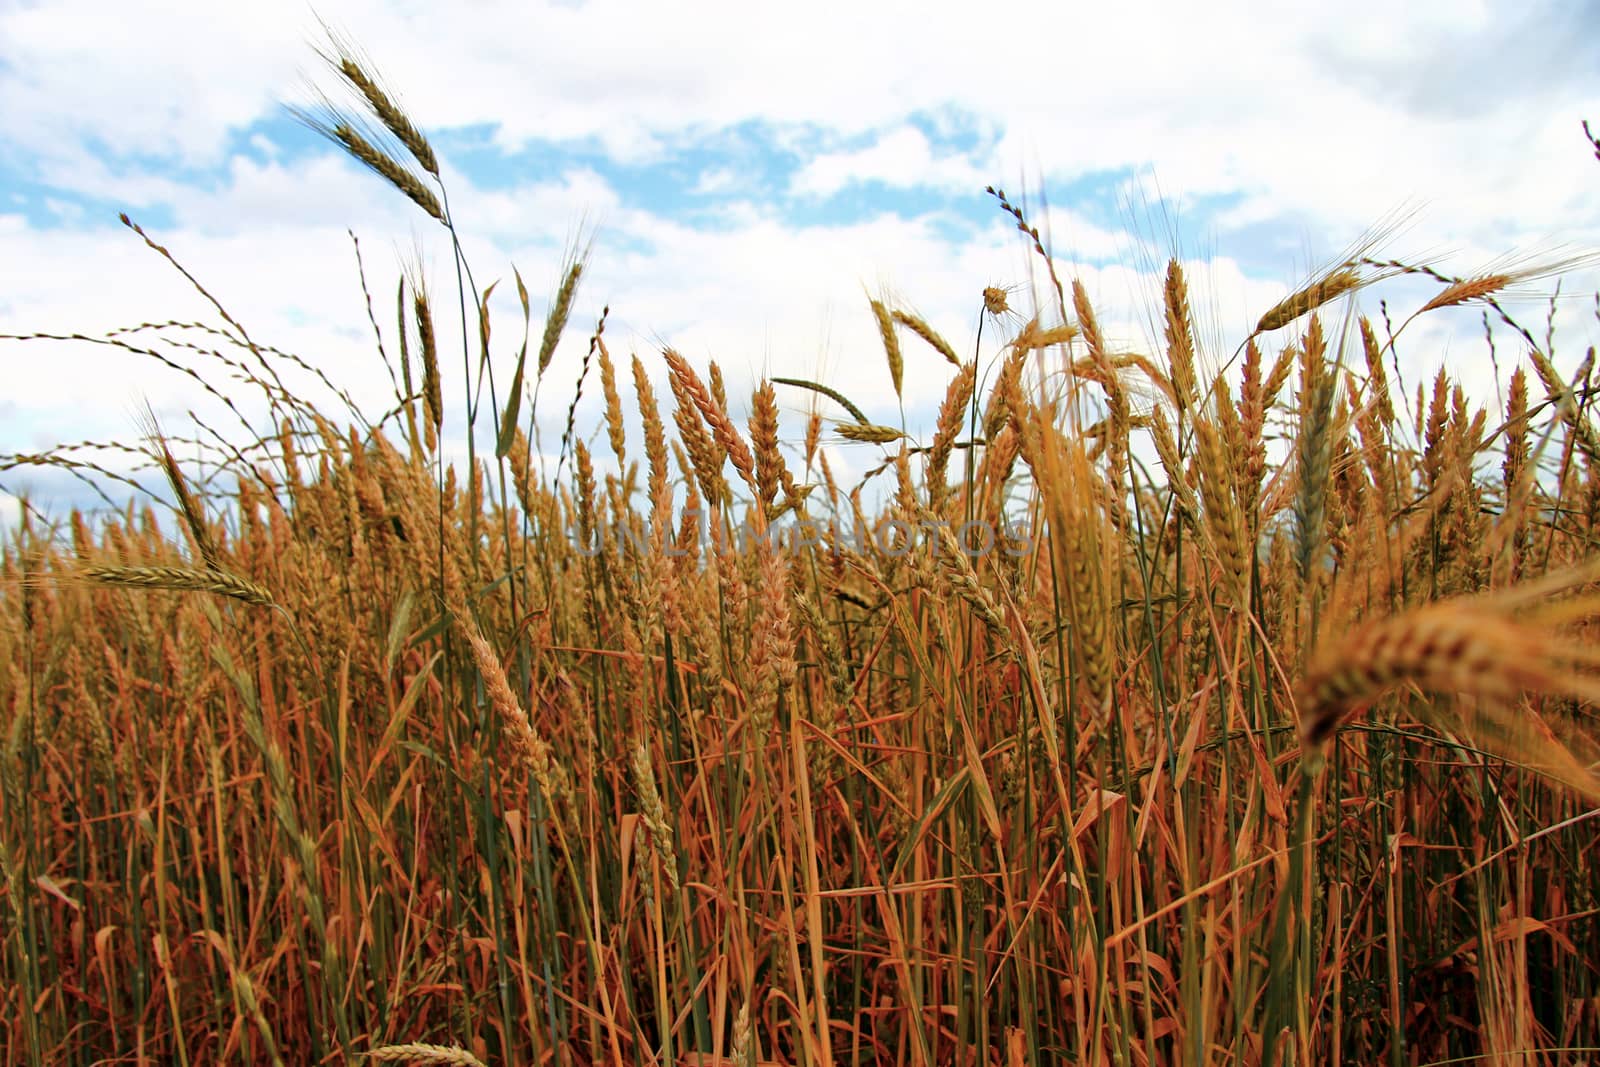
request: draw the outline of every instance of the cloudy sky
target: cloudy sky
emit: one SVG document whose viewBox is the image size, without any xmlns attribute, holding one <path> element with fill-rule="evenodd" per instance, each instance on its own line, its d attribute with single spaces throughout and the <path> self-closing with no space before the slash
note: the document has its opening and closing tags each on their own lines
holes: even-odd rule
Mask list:
<svg viewBox="0 0 1600 1067">
<path fill-rule="evenodd" d="M 557 437 L 589 332 L 605 304 L 612 354 L 638 353 L 660 378 L 662 344 L 721 366 L 737 399 L 763 374 L 817 378 L 842 389 L 881 422 L 901 421 L 865 296 L 884 293 L 927 317 L 961 352 L 973 351 L 982 288 L 1013 285 L 1025 313 L 1035 260 L 983 186 L 1002 185 L 1045 231 L 1062 275 L 1082 277 L 1118 344 L 1149 350 L 1164 261 L 1176 254 L 1187 264 L 1210 357 L 1225 359 L 1264 310 L 1379 224 L 1397 223 L 1377 252 L 1472 275 L 1515 253 L 1547 256 L 1600 249 L 1600 167 L 1579 126 L 1600 113 L 1600 2 L 1166 5 L 695 2 L 237 4 L 0 0 L 0 334 L 86 333 L 172 320 L 224 324 L 186 279 L 117 220 L 125 211 L 211 292 L 256 340 L 304 356 L 376 415 L 394 401 L 361 294 L 350 233 L 356 234 L 391 354 L 395 283 L 405 264 L 420 261 L 441 304 L 454 302 L 455 271 L 440 227 L 285 112 L 339 85 L 316 51 L 329 41 L 320 18 L 356 42 L 439 150 L 454 216 L 479 285 L 497 279 L 494 357 L 506 379 L 522 336 L 511 266 L 527 280 L 539 320 L 575 241 L 593 245 L 571 326 L 541 392 L 540 422 Z M 188 410 L 236 441 L 197 381 L 148 357 L 92 344 L 0 340 L 0 454 L 31 453 L 65 442 L 136 440 L 135 412 L 148 400 L 174 435 L 194 434 Z M 1492 402 L 1495 386 L 1476 312 L 1413 327 L 1400 353 L 1408 375 L 1429 374 L 1445 361 Z M 1593 271 L 1569 279 L 1557 321 L 1557 364 L 1571 371 L 1596 333 Z M 0 470 L 0 487 L 56 517 L 90 497 L 56 470 Z M 938 357 L 908 344 L 905 423 L 922 430 L 951 370 Z M 144 342 L 252 408 L 220 360 L 146 337 Z M 1414 308 L 1430 291 L 1395 283 L 1366 292 L 1362 310 Z M 798 438 L 810 397 L 786 391 L 786 434 Z M 1514 305 L 1542 332 L 1548 283 Z M 594 386 L 577 409 L 583 430 L 599 424 Z M 450 417 L 459 423 L 460 371 L 445 380 Z M 852 445 L 839 462 L 858 470 L 874 462 Z M 0 493 L 0 518 L 15 517 L 16 499 Z M 1502 368 L 1517 355 L 1503 337 Z"/>
</svg>

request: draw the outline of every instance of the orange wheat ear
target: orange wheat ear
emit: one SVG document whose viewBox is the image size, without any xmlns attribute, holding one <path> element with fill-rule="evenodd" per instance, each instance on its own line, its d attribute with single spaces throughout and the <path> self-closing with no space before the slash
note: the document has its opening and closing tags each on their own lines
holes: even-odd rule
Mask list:
<svg viewBox="0 0 1600 1067">
<path fill-rule="evenodd" d="M 1470 710 L 1451 715 L 1445 726 L 1462 729 L 1492 754 L 1537 768 L 1593 799 L 1600 798 L 1600 778 L 1568 749 L 1534 710 L 1519 704 L 1525 693 L 1600 703 L 1600 650 L 1552 631 L 1556 625 L 1600 614 L 1600 597 L 1594 594 L 1552 603 L 1517 616 L 1517 610 L 1596 577 L 1594 564 L 1497 594 L 1445 601 L 1360 625 L 1317 649 L 1297 689 L 1302 741 L 1308 748 L 1321 746 L 1379 697 L 1396 687 L 1409 686 L 1427 692 L 1476 698 Z"/>
</svg>

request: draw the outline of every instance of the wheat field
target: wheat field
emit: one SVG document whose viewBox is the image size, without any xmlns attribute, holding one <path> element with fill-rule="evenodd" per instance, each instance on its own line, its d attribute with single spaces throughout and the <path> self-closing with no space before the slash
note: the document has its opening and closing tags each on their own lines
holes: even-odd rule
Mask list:
<svg viewBox="0 0 1600 1067">
<path fill-rule="evenodd" d="M 572 396 L 556 465 L 537 462 L 533 407 L 585 276 L 582 254 L 565 264 L 542 327 L 518 276 L 526 336 L 512 361 L 487 323 L 488 294 L 465 284 L 471 398 L 442 389 L 435 304 L 459 295 L 407 275 L 380 316 L 396 397 L 388 412 L 320 411 L 281 387 L 279 368 L 315 365 L 250 337 L 224 309 L 198 352 L 204 388 L 230 373 L 268 416 L 187 471 L 152 418 L 135 446 L 165 494 L 54 525 L 28 508 L 0 551 L 0 1040 L 4 1063 L 861 1064 L 1586 1064 L 1600 1059 L 1600 776 L 1593 709 L 1600 700 L 1600 439 L 1590 413 L 1592 360 L 1552 351 L 1497 298 L 1575 265 L 1557 261 L 1464 278 L 1358 254 L 1332 265 L 1262 317 L 1233 354 L 1202 351 L 1183 268 L 1167 267 L 1157 345 L 1127 352 L 1107 340 L 1083 284 L 1062 277 L 1024 206 L 989 189 L 1040 265 L 1054 300 L 1010 317 L 1005 289 L 973 289 L 988 341 L 966 356 L 910 309 L 870 301 L 896 394 L 908 365 L 949 376 L 931 436 L 875 424 L 828 383 L 781 378 L 729 397 L 720 371 L 667 350 L 621 359 L 595 326 L 576 389 L 603 392 L 605 425 L 577 426 Z M 355 57 L 338 52 L 332 66 L 367 107 L 302 116 L 455 237 L 435 149 Z M 1519 357 L 1503 404 L 1468 395 L 1446 372 L 1402 389 L 1396 343 L 1417 318 L 1470 305 Z M 1409 318 L 1369 322 L 1353 301 L 1399 274 L 1437 287 Z M 139 486 L 67 448 L 0 461 L 65 467 L 125 496 Z M 828 466 L 833 448 L 860 449 L 871 479 L 851 485 Z M 446 422 L 473 428 L 465 465 L 442 457 Z M 151 334 L 82 338 L 149 354 Z"/>
</svg>

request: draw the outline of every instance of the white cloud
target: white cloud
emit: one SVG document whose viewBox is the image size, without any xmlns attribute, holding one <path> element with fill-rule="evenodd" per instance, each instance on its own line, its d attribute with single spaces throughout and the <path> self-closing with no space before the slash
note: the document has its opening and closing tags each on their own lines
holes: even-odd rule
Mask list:
<svg viewBox="0 0 1600 1067">
<path fill-rule="evenodd" d="M 1562 239 L 1599 246 L 1598 168 L 1578 131 L 1579 117 L 1600 118 L 1600 48 L 1567 8 L 1538 4 L 1517 17 L 1479 3 L 1289 9 L 1254 2 L 1169 9 L 1020 7 L 992 24 L 955 5 L 702 5 L 474 3 L 469 18 L 447 7 L 361 0 L 320 6 L 367 51 L 425 129 L 491 128 L 490 146 L 539 148 L 552 167 L 482 188 L 443 152 L 453 202 L 480 286 L 502 276 L 493 314 L 500 360 L 521 336 L 509 265 L 515 261 L 533 293 L 536 335 L 566 247 L 597 227 L 595 255 L 541 405 L 558 419 L 601 304 L 611 302 L 610 347 L 621 358 L 671 342 L 700 364 L 718 358 L 737 396 L 762 372 L 826 379 L 882 417 L 899 419 L 862 289 L 888 286 L 966 352 L 982 285 L 1027 283 L 1040 266 L 998 210 L 981 230 L 942 214 L 799 223 L 773 207 L 785 188 L 822 198 L 860 181 L 939 192 L 1045 178 L 1052 203 L 1029 214 L 1049 237 L 1062 277 L 1082 276 L 1110 335 L 1149 346 L 1169 234 L 1135 219 L 1127 233 L 1057 191 L 1088 175 L 1115 181 L 1149 173 L 1185 212 L 1219 197 L 1207 255 L 1184 249 L 1203 327 L 1218 360 L 1297 277 L 1264 282 L 1241 269 L 1239 243 L 1305 270 L 1397 206 L 1422 199 L 1426 208 L 1399 251 L 1457 249 L 1462 272 L 1509 248 Z M 360 235 L 379 322 L 391 331 L 396 264 L 421 246 L 443 315 L 452 303 L 453 269 L 441 229 L 373 177 L 330 152 L 296 159 L 255 128 L 309 73 L 329 84 L 309 46 L 320 41 L 314 20 L 295 7 L 191 5 L 158 17 L 94 0 L 0 10 L 0 136 L 7 166 L 63 203 L 51 225 L 0 215 L 0 330 L 97 331 L 152 319 L 218 319 L 186 281 L 109 217 L 72 218 L 71 193 L 173 220 L 153 233 L 261 340 L 299 352 L 379 409 L 388 383 L 375 356 L 345 228 Z M 73 436 L 130 437 L 129 409 L 143 393 L 174 412 L 203 400 L 194 382 L 126 351 L 32 343 L 4 345 L 16 411 L 0 433 L 0 450 L 31 448 Z M 568 142 L 597 146 L 615 164 L 684 163 L 688 190 L 717 198 L 714 229 L 649 211 L 639 195 L 562 153 Z M 732 162 L 707 165 L 693 148 L 719 147 L 738 123 L 755 123 L 767 148 L 799 154 L 799 168 L 763 188 L 741 131 Z M 913 423 L 940 399 L 948 368 L 908 339 L 907 409 Z M 1436 364 L 1443 333 L 1407 337 L 1408 372 Z M 1486 381 L 1466 320 L 1451 362 Z M 237 393 L 216 357 L 196 356 L 209 378 Z M 597 390 L 589 387 L 579 415 L 594 419 Z M 459 398 L 460 358 L 445 363 Z M 14 192 L 11 211 L 40 209 Z"/>
<path fill-rule="evenodd" d="M 979 189 L 985 184 L 985 175 L 969 161 L 955 155 L 935 155 L 926 136 L 915 127 L 901 126 L 879 137 L 869 146 L 861 149 L 818 154 L 803 165 L 791 181 L 791 190 L 799 194 L 827 197 L 853 183 L 878 182 L 893 188 L 923 187 Z"/>
<path fill-rule="evenodd" d="M 691 191 L 696 195 L 709 196 L 724 194 L 733 191 L 741 185 L 739 175 L 730 167 L 715 167 L 701 171 Z"/>
</svg>

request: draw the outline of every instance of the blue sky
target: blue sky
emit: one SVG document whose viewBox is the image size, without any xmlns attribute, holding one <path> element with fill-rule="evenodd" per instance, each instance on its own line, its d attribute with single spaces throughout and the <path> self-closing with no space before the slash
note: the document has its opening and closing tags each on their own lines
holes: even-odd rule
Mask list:
<svg viewBox="0 0 1600 1067">
<path fill-rule="evenodd" d="M 214 309 L 116 219 L 125 210 L 202 282 L 256 338 L 312 360 L 374 414 L 393 401 L 365 313 L 347 229 L 357 235 L 385 330 L 400 266 L 420 255 L 437 295 L 454 291 L 441 229 L 284 112 L 337 84 L 314 50 L 328 42 L 318 16 L 357 42 L 440 151 L 452 204 L 480 285 L 501 277 L 493 314 L 505 377 L 521 337 L 510 266 L 521 269 L 540 317 L 573 241 L 593 237 L 589 273 L 540 402 L 547 443 L 557 437 L 588 334 L 604 304 L 613 355 L 638 353 L 659 376 L 661 343 L 721 365 L 737 399 L 764 373 L 817 378 L 839 387 L 883 422 L 900 420 L 864 293 L 889 292 L 970 352 L 982 287 L 1017 284 L 1023 308 L 1034 262 L 983 186 L 1004 186 L 1048 235 L 1063 276 L 1082 276 L 1115 343 L 1149 351 L 1161 269 L 1173 253 L 1187 263 L 1211 358 L 1225 358 L 1263 310 L 1383 219 L 1405 219 L 1380 252 L 1471 275 L 1505 254 L 1600 250 L 1600 169 L 1578 126 L 1600 114 L 1600 3 L 1348 5 L 1292 10 L 1266 3 L 1117 5 L 757 4 L 529 3 L 131 6 L 93 0 L 0 1 L 0 333 L 86 332 L 175 319 L 221 325 Z M 173 434 L 193 434 L 188 410 L 226 430 L 197 384 L 147 358 L 89 345 L 1 341 L 0 453 L 34 452 L 62 442 L 136 439 L 134 412 L 148 399 Z M 1401 354 L 1408 372 L 1423 376 L 1445 361 L 1487 401 L 1496 389 L 1475 313 L 1418 324 Z M 1567 282 L 1556 361 L 1571 370 L 1595 335 L 1592 271 Z M 0 471 L 0 486 L 56 516 L 92 498 L 58 471 Z M 925 428 L 950 371 L 934 354 L 907 347 L 906 425 Z M 1363 309 L 1415 306 L 1429 291 L 1394 284 L 1367 292 Z M 220 362 L 161 348 L 244 400 Z M 798 438 L 809 398 L 788 393 L 785 432 Z M 836 467 L 861 471 L 877 458 L 839 444 Z M 598 388 L 585 389 L 579 426 L 598 425 Z M 1542 324 L 1544 287 L 1514 306 Z M 16 516 L 15 499 L 0 492 L 0 520 Z"/>
</svg>

